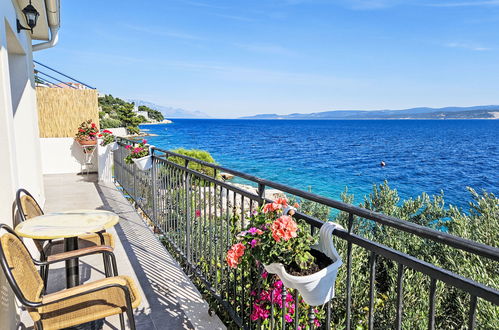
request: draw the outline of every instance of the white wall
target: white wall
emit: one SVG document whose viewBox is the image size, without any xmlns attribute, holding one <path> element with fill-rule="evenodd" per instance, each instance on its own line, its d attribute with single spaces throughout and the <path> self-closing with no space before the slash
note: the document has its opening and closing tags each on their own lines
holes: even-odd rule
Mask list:
<svg viewBox="0 0 499 330">
<path fill-rule="evenodd" d="M 41 151 L 42 167 L 43 174 L 77 173 L 81 173 L 81 164 L 83 164 L 85 160 L 85 156 L 82 147 L 72 138 L 40 138 Z M 97 171 L 97 152 L 95 149 L 91 161 L 94 165 L 89 167 L 89 171 L 93 172 Z"/>
<path fill-rule="evenodd" d="M 29 190 L 43 205 L 44 201 L 43 182 L 41 167 L 40 148 L 38 140 L 38 125 L 35 94 L 30 34 L 25 31 L 17 34 L 16 25 L 16 18 L 21 14 L 16 2 L 9 0 L 0 0 L 0 151 L 0 222 L 13 226 L 13 208 L 16 190 L 22 186 Z M 18 317 L 13 295 L 5 280 L 3 272 L 0 270 L 0 329 L 13 329 L 17 328 Z"/>
<path fill-rule="evenodd" d="M 42 173 L 47 174 L 77 173 L 81 173 L 81 165 L 85 160 L 85 156 L 80 145 L 71 138 L 40 138 L 41 163 Z M 98 172 L 98 153 L 96 149 L 91 160 L 93 165 L 89 167 L 90 172 Z M 127 136 L 126 128 L 121 127 L 119 128 L 108 128 L 115 136 Z M 86 166 L 84 169 L 84 173 L 86 173 Z"/>
</svg>

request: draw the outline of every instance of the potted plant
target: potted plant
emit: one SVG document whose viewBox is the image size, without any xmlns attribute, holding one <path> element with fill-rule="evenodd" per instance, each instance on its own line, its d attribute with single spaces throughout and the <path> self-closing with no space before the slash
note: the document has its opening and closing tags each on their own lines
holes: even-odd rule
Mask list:
<svg viewBox="0 0 499 330">
<path fill-rule="evenodd" d="M 147 140 L 143 139 L 140 143 L 132 145 L 126 145 L 125 148 L 131 152 L 125 157 L 125 163 L 130 164 L 136 163 L 135 164 L 139 170 L 144 171 L 149 170 L 152 166 L 152 159 L 150 151 L 150 147 L 146 146 Z"/>
<path fill-rule="evenodd" d="M 111 131 L 107 130 L 103 130 L 99 136 L 102 140 L 100 144 L 101 146 L 105 147 L 109 145 L 110 150 L 113 151 L 117 150 L 118 148 L 119 147 L 115 137 Z"/>
<path fill-rule="evenodd" d="M 330 300 L 334 295 L 334 284 L 338 269 L 343 264 L 332 242 L 332 232 L 339 226 L 329 222 L 321 226 L 318 244 L 314 244 L 315 240 L 304 223 L 293 219 L 294 209 L 289 207 L 287 199 L 280 198 L 275 201 L 264 205 L 259 212 L 255 212 L 251 220 L 252 225 L 247 229 L 239 233 L 235 238 L 239 241 L 231 247 L 227 253 L 226 261 L 230 267 L 235 268 L 242 264 L 247 267 L 253 267 L 261 264 L 267 272 L 277 275 L 287 288 L 293 288 L 298 290 L 306 303 L 312 306 L 322 305 Z"/>
<path fill-rule="evenodd" d="M 99 131 L 96 124 L 90 119 L 89 120 L 82 122 L 78 128 L 78 130 L 75 136 L 75 140 L 81 145 L 96 145 L 97 141 L 97 135 Z"/>
</svg>

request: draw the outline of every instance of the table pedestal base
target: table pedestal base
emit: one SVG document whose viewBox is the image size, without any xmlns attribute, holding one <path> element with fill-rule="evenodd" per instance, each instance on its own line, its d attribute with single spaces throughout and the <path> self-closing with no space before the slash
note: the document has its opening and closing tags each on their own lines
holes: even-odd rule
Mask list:
<svg viewBox="0 0 499 330">
<path fill-rule="evenodd" d="M 73 258 L 65 261 L 66 265 L 66 283 L 67 283 L 66 287 L 69 288 L 74 287 L 79 285 L 79 262 L 78 258 Z M 78 249 L 78 237 L 73 237 L 69 238 L 65 238 L 64 241 L 65 247 L 65 251 L 73 251 Z"/>
</svg>

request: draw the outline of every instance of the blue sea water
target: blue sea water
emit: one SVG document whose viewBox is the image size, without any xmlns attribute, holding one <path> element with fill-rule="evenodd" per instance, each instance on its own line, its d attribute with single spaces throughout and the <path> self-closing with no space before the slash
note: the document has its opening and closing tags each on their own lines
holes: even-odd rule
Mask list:
<svg viewBox="0 0 499 330">
<path fill-rule="evenodd" d="M 392 188 L 396 188 L 402 198 L 415 197 L 422 193 L 437 194 L 444 190 L 445 202 L 465 208 L 471 197 L 465 187 L 470 186 L 478 191 L 485 190 L 499 195 L 499 120 L 356 120 L 352 121 L 344 120 L 299 121 L 285 120 L 177 120 L 172 124 L 149 125 L 141 127 L 156 135 L 149 138 L 149 142 L 159 148 L 170 149 L 181 147 L 207 150 L 223 166 L 306 190 L 310 188 L 315 193 L 338 199 L 347 186 L 348 192 L 355 195 L 355 202 L 360 202 L 372 189 L 372 185 L 387 180 Z M 380 166 L 381 161 L 386 163 L 385 167 Z"/>
</svg>

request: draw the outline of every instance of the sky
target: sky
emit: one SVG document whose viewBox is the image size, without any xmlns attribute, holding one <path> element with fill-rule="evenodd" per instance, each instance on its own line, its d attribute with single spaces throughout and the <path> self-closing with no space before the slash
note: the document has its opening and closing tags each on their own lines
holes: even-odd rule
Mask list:
<svg viewBox="0 0 499 330">
<path fill-rule="evenodd" d="M 499 104 L 499 0 L 203 0 L 131 1 L 127 0 L 83 1 L 63 0 L 61 4 L 61 27 L 59 44 L 54 48 L 35 53 L 35 59 L 96 87 L 100 92 L 128 99 L 138 99 L 166 106 L 202 111 L 214 117 L 232 118 L 245 115 L 265 113 L 305 113 L 340 109 L 350 110 L 400 109 L 423 106 L 436 107 Z"/>
</svg>

